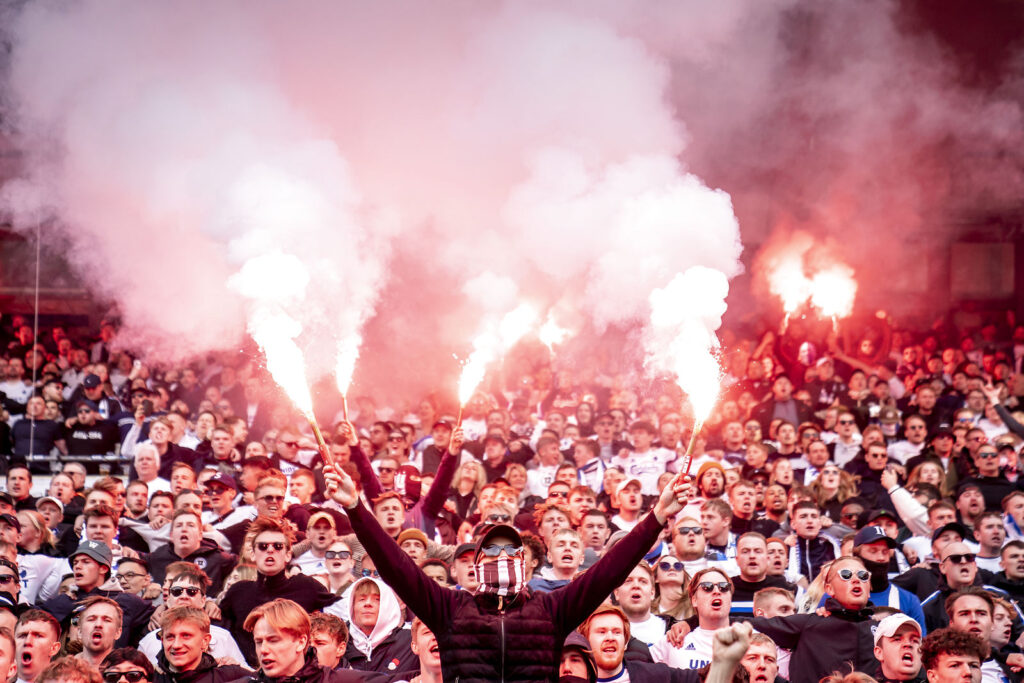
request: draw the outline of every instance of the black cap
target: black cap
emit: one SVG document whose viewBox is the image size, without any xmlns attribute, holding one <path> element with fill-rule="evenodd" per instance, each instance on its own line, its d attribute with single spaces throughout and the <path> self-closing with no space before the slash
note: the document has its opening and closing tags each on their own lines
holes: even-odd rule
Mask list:
<svg viewBox="0 0 1024 683">
<path fill-rule="evenodd" d="M 868 519 L 868 524 L 882 518 L 888 518 L 900 524 L 901 520 L 896 513 L 883 508 L 884 509 L 877 509 L 871 513 Z"/>
<path fill-rule="evenodd" d="M 237 491 L 238 487 L 234 477 L 231 476 L 222 472 L 218 472 L 206 481 L 207 486 L 212 483 L 221 485 L 223 487 Z"/>
<path fill-rule="evenodd" d="M 885 542 L 890 548 L 896 548 L 897 544 L 895 540 L 888 536 L 881 527 L 875 526 L 866 526 L 858 531 L 854 539 L 853 547 L 856 548 L 865 545 L 881 541 Z"/>
<path fill-rule="evenodd" d="M 85 376 L 82 382 L 83 387 L 91 389 L 98 387 L 102 383 L 100 377 L 95 374 L 89 374 Z"/>
<path fill-rule="evenodd" d="M 968 538 L 968 532 L 965 526 L 957 522 L 950 522 L 934 531 L 932 535 L 932 542 L 938 539 L 945 531 L 955 531 L 964 539 Z"/>
<path fill-rule="evenodd" d="M 75 406 L 76 410 L 84 406 L 88 408 L 92 411 L 97 412 L 98 408 L 97 404 L 93 401 L 87 399 L 83 399 L 76 402 Z"/>
<path fill-rule="evenodd" d="M 474 543 L 463 543 L 458 546 L 453 554 L 452 559 L 454 560 L 469 552 L 475 553 L 477 545 Z"/>
<path fill-rule="evenodd" d="M 485 529 L 475 547 L 476 551 L 474 557 L 479 556 L 481 550 L 492 538 L 502 535 L 506 536 L 512 541 L 514 545 L 521 547 L 523 545 L 521 536 L 518 530 L 511 526 L 506 524 L 496 524 Z"/>
<path fill-rule="evenodd" d="M 20 522 L 17 517 L 13 514 L 9 513 L 4 514 L 0 515 L 0 522 L 3 522 L 16 529 L 20 532 L 21 530 L 21 526 Z"/>
</svg>

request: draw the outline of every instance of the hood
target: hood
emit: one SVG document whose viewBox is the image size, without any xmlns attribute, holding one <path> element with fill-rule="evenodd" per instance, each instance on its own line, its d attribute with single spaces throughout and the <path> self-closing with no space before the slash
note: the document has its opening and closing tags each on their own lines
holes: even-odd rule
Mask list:
<svg viewBox="0 0 1024 683">
<path fill-rule="evenodd" d="M 344 613 L 348 616 L 347 621 L 351 624 L 350 635 L 352 644 L 369 659 L 372 655 L 373 649 L 379 645 L 397 628 L 403 624 L 402 614 L 398 599 L 393 590 L 379 578 L 363 577 L 352 584 L 348 591 L 349 601 Z M 372 582 L 377 585 L 380 592 L 380 606 L 377 621 L 371 634 L 367 635 L 353 623 L 352 614 L 353 605 L 352 596 L 356 588 L 366 582 Z"/>
</svg>

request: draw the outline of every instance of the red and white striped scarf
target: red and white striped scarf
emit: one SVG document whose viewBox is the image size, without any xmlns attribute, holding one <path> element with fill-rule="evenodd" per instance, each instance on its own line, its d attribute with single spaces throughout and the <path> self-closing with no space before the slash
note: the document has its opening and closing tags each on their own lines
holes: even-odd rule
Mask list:
<svg viewBox="0 0 1024 683">
<path fill-rule="evenodd" d="M 524 560 L 521 556 L 513 558 L 501 558 L 494 560 L 476 563 L 476 575 L 479 582 L 478 592 L 489 593 L 499 596 L 515 596 L 524 588 L 525 584 Z"/>
</svg>

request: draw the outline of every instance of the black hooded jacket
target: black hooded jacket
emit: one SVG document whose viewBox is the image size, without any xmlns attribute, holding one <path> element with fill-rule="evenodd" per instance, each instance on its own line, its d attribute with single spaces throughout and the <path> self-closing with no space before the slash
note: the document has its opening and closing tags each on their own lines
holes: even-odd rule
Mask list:
<svg viewBox="0 0 1024 683">
<path fill-rule="evenodd" d="M 154 683 L 241 683 L 250 679 L 252 672 L 244 667 L 233 665 L 219 666 L 213 656 L 208 653 L 203 654 L 198 666 L 193 670 L 182 672 L 173 672 L 162 648 L 157 657 L 158 665 L 154 674 Z"/>
<path fill-rule="evenodd" d="M 320 610 L 340 599 L 319 582 L 311 577 L 301 574 L 288 578 L 282 573 L 269 577 L 259 573 L 256 581 L 238 581 L 230 587 L 221 602 L 222 618 L 223 627 L 229 630 L 250 665 L 257 665 L 252 633 L 244 630 L 243 626 L 246 618 L 253 609 L 276 598 L 284 598 L 294 601 L 310 613 Z"/>
<path fill-rule="evenodd" d="M 790 666 L 791 683 L 816 683 L 835 670 L 846 670 L 851 663 L 856 671 L 874 671 L 877 666 L 874 650 L 872 611 L 870 606 L 857 611 L 844 608 L 833 598 L 829 598 L 825 605 L 831 616 L 823 617 L 813 614 L 797 614 L 784 617 L 754 618 L 749 621 L 755 630 L 771 637 L 779 647 L 793 650 Z"/>
</svg>

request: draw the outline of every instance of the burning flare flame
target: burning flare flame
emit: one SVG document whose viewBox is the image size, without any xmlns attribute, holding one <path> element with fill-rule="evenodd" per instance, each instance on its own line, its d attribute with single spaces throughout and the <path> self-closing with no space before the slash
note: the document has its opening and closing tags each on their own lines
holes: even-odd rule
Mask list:
<svg viewBox="0 0 1024 683">
<path fill-rule="evenodd" d="M 295 340 L 302 332 L 302 325 L 287 313 L 287 307 L 300 304 L 310 277 L 306 268 L 296 256 L 273 251 L 246 261 L 238 272 L 229 279 L 229 285 L 249 300 L 248 330 L 266 356 L 268 370 L 293 403 L 309 421 L 314 421 L 312 400 L 306 379 L 305 362 L 301 351 Z"/>
<path fill-rule="evenodd" d="M 665 288 L 654 290 L 650 295 L 651 315 L 648 344 L 648 365 L 654 369 L 673 373 L 682 389 L 688 394 L 697 425 L 703 423 L 711 413 L 719 395 L 721 370 L 718 358 L 719 342 L 715 333 L 726 310 L 725 298 L 728 294 L 728 279 L 721 271 L 696 265 L 675 276 Z"/>
<path fill-rule="evenodd" d="M 484 379 L 488 366 L 518 341 L 533 328 L 537 317 L 536 311 L 527 304 L 523 304 L 506 314 L 496 326 L 481 333 L 473 342 L 473 350 L 463 366 L 458 388 L 458 396 L 460 405 L 466 404 Z"/>
<path fill-rule="evenodd" d="M 362 340 L 360 335 L 355 335 L 342 339 L 338 345 L 335 373 L 337 387 L 342 396 L 346 396 L 350 386 L 356 363 L 359 357 L 359 352 Z"/>
<path fill-rule="evenodd" d="M 774 247 L 768 270 L 768 280 L 770 291 L 780 298 L 787 317 L 796 312 L 799 307 L 808 301 L 821 315 L 835 319 L 847 317 L 852 313 L 857 287 L 853 269 L 835 260 L 825 247 L 816 244 L 810 235 L 800 232 L 791 236 L 785 244 Z"/>
<path fill-rule="evenodd" d="M 554 352 L 554 346 L 562 344 L 567 339 L 571 333 L 569 329 L 559 326 L 550 312 L 543 325 L 539 328 L 538 335 L 541 342 L 547 346 L 550 351 Z"/>
</svg>

